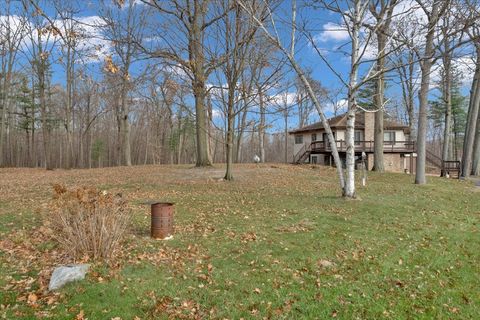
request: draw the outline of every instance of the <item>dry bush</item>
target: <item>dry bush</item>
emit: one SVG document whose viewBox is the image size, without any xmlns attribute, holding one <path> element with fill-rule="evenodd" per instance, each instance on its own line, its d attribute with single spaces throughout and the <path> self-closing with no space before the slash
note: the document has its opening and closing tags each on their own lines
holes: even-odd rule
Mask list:
<svg viewBox="0 0 480 320">
<path fill-rule="evenodd" d="M 47 223 L 53 230 L 54 237 L 71 257 L 75 259 L 82 258 L 87 258 L 95 260 L 110 260 L 119 247 L 125 235 L 130 215 L 127 209 L 126 202 L 121 195 L 114 195 L 91 188 L 80 188 L 68 191 L 64 186 L 54 185 L 55 194 L 52 202 L 51 211 L 47 216 Z"/>
</svg>

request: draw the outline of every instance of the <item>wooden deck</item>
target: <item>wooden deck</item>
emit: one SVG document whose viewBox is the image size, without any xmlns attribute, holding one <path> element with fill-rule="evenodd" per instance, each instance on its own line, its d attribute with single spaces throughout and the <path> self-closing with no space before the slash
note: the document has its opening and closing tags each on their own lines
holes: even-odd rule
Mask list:
<svg viewBox="0 0 480 320">
<path fill-rule="evenodd" d="M 456 174 L 457 178 L 460 178 L 461 168 L 461 161 L 444 161 L 438 156 L 426 149 L 426 160 L 441 170 L 441 176 Z M 331 147 L 328 142 L 320 141 L 315 141 L 309 144 L 304 144 L 294 157 L 294 163 L 300 164 L 306 161 L 310 154 L 331 153 Z M 395 141 L 395 143 L 388 142 L 384 142 L 384 153 L 416 153 L 416 146 L 415 142 L 409 141 Z M 364 152 L 367 153 L 374 153 L 374 141 L 356 141 L 354 147 L 356 153 Z M 336 145 L 338 152 L 346 152 L 347 148 L 345 140 L 337 140 Z"/>
<path fill-rule="evenodd" d="M 395 141 L 395 143 L 388 142 L 384 142 L 383 149 L 384 147 L 384 153 L 411 153 L 416 151 L 416 146 L 415 142 L 409 141 Z M 311 153 L 326 153 L 331 152 L 331 147 L 329 143 L 322 141 L 315 141 L 310 144 L 310 149 Z M 364 152 L 369 153 L 374 152 L 374 141 L 356 141 L 354 147 L 356 152 Z M 346 142 L 343 140 L 337 140 L 336 143 L 337 150 L 340 152 L 345 152 L 347 148 Z"/>
<path fill-rule="evenodd" d="M 325 154 L 331 153 L 331 148 L 330 143 L 322 141 L 315 141 L 308 144 L 304 144 L 294 157 L 294 163 L 301 163 L 307 159 L 310 154 L 327 153 Z M 409 141 L 395 141 L 394 143 L 388 142 L 384 142 L 384 153 L 412 153 L 416 152 L 416 146 L 415 142 Z M 364 152 L 369 153 L 374 153 L 374 141 L 356 141 L 354 147 L 356 153 Z M 346 142 L 343 140 L 337 140 L 336 145 L 338 152 L 346 152 L 347 148 Z"/>
</svg>

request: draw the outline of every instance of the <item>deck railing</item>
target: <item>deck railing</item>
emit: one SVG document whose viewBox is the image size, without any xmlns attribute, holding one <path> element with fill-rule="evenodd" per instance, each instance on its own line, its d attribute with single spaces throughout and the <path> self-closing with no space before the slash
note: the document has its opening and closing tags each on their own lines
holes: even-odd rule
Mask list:
<svg viewBox="0 0 480 320">
<path fill-rule="evenodd" d="M 415 142 L 409 141 L 396 141 L 394 142 L 384 142 L 384 152 L 416 152 L 416 147 Z M 356 152 L 374 152 L 374 141 L 355 141 L 354 147 Z M 331 151 L 331 147 L 329 142 L 321 141 L 313 141 L 310 146 L 312 152 L 324 152 Z M 346 141 L 342 140 L 336 140 L 336 146 L 338 151 L 342 152 L 346 151 L 347 147 Z"/>
</svg>

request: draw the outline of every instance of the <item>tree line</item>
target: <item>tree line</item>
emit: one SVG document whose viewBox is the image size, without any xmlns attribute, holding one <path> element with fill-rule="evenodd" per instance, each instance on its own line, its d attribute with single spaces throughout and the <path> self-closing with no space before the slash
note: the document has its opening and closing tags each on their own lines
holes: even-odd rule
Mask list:
<svg viewBox="0 0 480 320">
<path fill-rule="evenodd" d="M 375 113 L 374 169 L 383 172 L 383 120 L 388 116 L 406 122 L 418 147 L 416 183 L 426 183 L 426 153 L 429 148 L 438 148 L 443 161 L 462 159 L 462 176 L 480 173 L 480 89 L 480 27 L 477 21 L 480 10 L 478 1 L 430 0 L 269 1 L 215 0 L 101 0 L 92 7 L 85 7 L 84 1 L 4 0 L 0 12 L 0 165 L 54 168 L 86 168 L 121 165 L 194 163 L 198 166 L 209 166 L 217 161 L 227 163 L 225 179 L 232 180 L 234 162 L 250 162 L 255 154 L 263 161 L 290 162 L 292 141 L 288 134 L 289 127 L 306 125 L 316 119 L 322 121 L 332 145 L 341 190 L 346 197 L 355 197 L 354 119 L 359 111 Z M 342 166 L 327 119 L 327 115 L 346 111 L 346 169 Z M 342 36 L 342 42 L 331 50 L 317 35 L 330 31 Z M 318 80 L 317 64 L 338 83 L 327 88 Z M 335 66 L 335 60 L 344 55 L 348 70 L 340 71 Z M 470 91 L 466 92 L 463 79 L 473 73 Z M 326 16 L 335 21 L 333 29 L 323 22 Z M 314 62 L 304 61 L 305 52 L 315 56 Z M 462 63 L 472 69 L 458 68 Z"/>
</svg>

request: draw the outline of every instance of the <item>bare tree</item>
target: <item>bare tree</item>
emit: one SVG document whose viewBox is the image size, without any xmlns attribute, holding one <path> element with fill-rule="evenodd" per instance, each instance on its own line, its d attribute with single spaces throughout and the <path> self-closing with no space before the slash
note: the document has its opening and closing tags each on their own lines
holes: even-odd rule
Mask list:
<svg viewBox="0 0 480 320">
<path fill-rule="evenodd" d="M 227 14 L 230 8 L 218 14 L 213 8 L 213 0 L 188 0 L 182 3 L 175 0 L 162 1 L 156 0 L 151 1 L 141 0 L 147 5 L 158 12 L 163 19 L 162 27 L 169 29 L 167 33 L 158 34 L 155 36 L 162 40 L 162 46 L 153 50 L 143 49 L 152 57 L 162 58 L 170 63 L 175 67 L 183 69 L 186 74 L 190 79 L 195 101 L 196 139 L 197 152 L 196 161 L 196 166 L 210 166 L 212 162 L 209 152 L 208 123 L 206 104 L 207 91 L 206 82 L 208 77 L 217 67 L 223 63 L 223 58 L 218 56 L 214 49 L 210 50 L 206 42 L 207 32 Z M 212 16 L 211 12 L 216 12 Z"/>
<path fill-rule="evenodd" d="M 64 65 L 66 77 L 66 91 L 64 125 L 66 133 L 67 143 L 66 158 L 66 164 L 67 168 L 74 166 L 74 160 L 73 131 L 72 124 L 73 126 L 75 86 L 74 79 L 76 62 L 79 58 L 79 51 L 78 49 L 79 43 L 82 37 L 80 25 L 75 19 L 75 15 L 79 14 L 79 9 L 75 7 L 73 2 L 66 3 L 56 0 L 55 3 L 55 9 L 60 18 L 59 26 L 56 26 L 61 34 L 60 45 L 60 49 L 62 54 L 61 63 Z"/>
<path fill-rule="evenodd" d="M 346 116 L 347 120 L 346 129 L 346 179 L 344 193 L 344 197 L 353 198 L 356 196 L 355 184 L 355 155 L 354 136 L 356 112 L 361 108 L 357 103 L 356 98 L 359 88 L 366 83 L 378 78 L 390 70 L 392 68 L 379 68 L 379 60 L 383 65 L 383 60 L 392 51 L 397 49 L 395 47 L 386 52 L 386 37 L 380 40 L 382 49 L 378 50 L 373 64 L 369 59 L 365 59 L 365 55 L 368 48 L 370 48 L 373 37 L 377 34 L 382 38 L 386 30 L 385 25 L 385 21 L 390 21 L 395 1 L 384 3 L 384 8 L 380 10 L 381 15 L 376 18 L 374 23 L 368 23 L 368 9 L 371 5 L 370 1 L 360 0 L 347 1 L 345 10 L 345 4 L 338 1 L 320 1 L 321 5 L 325 8 L 339 15 L 343 22 L 342 27 L 348 32 L 350 43 L 349 53 L 350 55 L 350 67 L 348 75 L 348 79 L 344 79 L 331 65 L 316 44 L 313 36 L 309 35 L 310 43 L 313 45 L 319 56 L 338 79 L 343 83 L 347 90 L 347 112 Z M 360 76 L 360 66 L 365 63 L 371 64 L 366 73 Z M 365 113 L 372 111 L 362 109 Z M 371 9 L 372 12 L 376 12 L 376 9 Z M 383 80 L 381 84 L 379 88 L 383 86 Z M 378 4 L 372 8 L 377 8 Z"/>
<path fill-rule="evenodd" d="M 416 109 L 415 102 L 415 97 L 417 94 L 418 89 L 417 80 L 417 68 L 418 62 L 415 57 L 415 52 L 410 48 L 413 48 L 413 37 L 408 37 L 409 44 L 405 45 L 403 50 L 394 51 L 390 59 L 397 68 L 395 70 L 399 76 L 398 81 L 401 87 L 402 100 L 406 115 L 406 119 L 409 129 L 409 137 L 410 141 L 414 141 L 416 137 L 414 134 L 416 126 L 416 117 L 415 113 Z M 395 27 L 399 30 L 397 21 Z M 392 42 L 396 43 L 395 38 Z"/>
<path fill-rule="evenodd" d="M 307 89 L 309 96 L 313 100 L 318 113 L 319 113 L 321 120 L 327 134 L 332 150 L 332 154 L 337 168 L 337 172 L 341 189 L 344 194 L 345 192 L 345 181 L 341 161 L 336 146 L 336 142 L 322 107 L 319 102 L 303 70 L 296 60 L 294 55 L 295 51 L 294 47 L 295 39 L 295 9 L 296 11 L 295 1 L 292 2 L 292 16 L 293 20 L 292 27 L 292 36 L 290 50 L 287 49 L 282 43 L 275 28 L 275 19 L 270 15 L 275 34 L 274 36 L 268 30 L 261 20 L 256 17 L 255 13 L 249 5 L 243 1 L 237 0 L 237 1 L 242 8 L 250 14 L 263 31 L 268 39 L 285 55 L 294 70 Z"/>
<path fill-rule="evenodd" d="M 445 13 L 450 4 L 450 0 L 434 0 L 429 8 L 428 1 L 416 0 L 425 15 L 427 19 L 427 24 L 425 27 L 425 37 L 423 50 L 416 48 L 414 50 L 420 63 L 421 75 L 421 80 L 419 93 L 418 97 L 419 101 L 419 108 L 417 140 L 417 150 L 416 169 L 415 184 L 426 184 L 425 172 L 426 164 L 426 149 L 427 127 L 428 99 L 428 94 L 430 87 L 430 79 L 431 71 L 435 58 L 435 38 L 438 24 L 440 20 Z"/>
<path fill-rule="evenodd" d="M 50 65 L 51 54 L 59 35 L 58 29 L 52 24 L 50 19 L 46 19 L 44 15 L 39 13 L 40 8 L 38 1 L 32 1 L 22 0 L 23 7 L 30 23 L 27 24 L 30 44 L 27 49 L 30 62 L 35 77 L 36 89 L 36 95 L 38 98 L 41 117 L 42 137 L 44 161 L 44 165 L 47 170 L 53 169 L 51 149 L 51 141 L 52 119 L 50 119 L 50 113 L 47 93 L 50 85 Z"/>
<path fill-rule="evenodd" d="M 116 75 L 120 93 L 115 108 L 117 112 L 117 120 L 119 123 L 120 132 L 121 150 L 123 154 L 124 164 L 128 166 L 132 165 L 131 154 L 130 130 L 128 97 L 133 82 L 131 71 L 131 67 L 138 55 L 138 48 L 135 44 L 136 42 L 142 42 L 146 19 L 145 14 L 145 10 L 136 4 L 135 0 L 128 0 L 125 6 L 117 9 L 106 4 L 102 16 L 104 23 L 102 27 L 105 37 L 113 44 L 113 48 L 118 58 L 116 64 L 110 57 L 106 65 L 109 72 Z"/>
<path fill-rule="evenodd" d="M 445 108 L 445 118 L 442 153 L 442 161 L 446 161 L 450 160 L 450 144 L 451 136 L 452 114 L 452 98 L 451 94 L 452 84 L 452 57 L 453 53 L 450 49 L 452 40 L 454 41 L 450 35 L 451 21 L 451 16 L 447 14 L 442 17 L 441 32 L 443 36 L 443 49 L 442 58 L 444 78 L 442 82 L 442 97 Z M 446 177 L 447 173 L 442 170 L 441 175 Z"/>
<path fill-rule="evenodd" d="M 4 165 L 4 147 L 7 122 L 7 116 L 11 106 L 12 94 L 11 90 L 12 84 L 12 75 L 14 71 L 20 46 L 25 36 L 26 26 L 26 22 L 27 20 L 13 14 L 12 9 L 13 5 L 11 0 L 6 0 L 3 7 L 0 10 L 0 15 L 5 18 L 0 20 L 0 62 L 1 66 L 0 73 L 0 106 L 1 110 L 0 117 L 0 166 Z"/>
<path fill-rule="evenodd" d="M 256 32 L 258 28 L 257 24 L 250 20 L 240 6 L 233 1 L 231 4 L 227 2 L 225 5 L 229 7 L 233 6 L 232 13 L 225 15 L 223 19 L 224 23 L 225 39 L 225 53 L 226 59 L 225 63 L 222 67 L 226 82 L 227 100 L 226 107 L 227 121 L 226 144 L 226 159 L 227 165 L 224 180 L 233 180 L 232 166 L 233 166 L 234 123 L 236 115 L 235 108 L 237 86 L 248 65 L 248 54 L 254 41 Z M 264 11 L 262 7 L 256 6 L 256 10 Z M 246 115 L 246 108 L 243 108 L 244 116 L 244 122 Z M 242 95 L 245 105 L 246 103 L 246 97 Z M 240 143 L 237 142 L 237 148 L 240 148 Z M 228 8 L 224 8 L 221 10 L 228 10 Z"/>
</svg>

